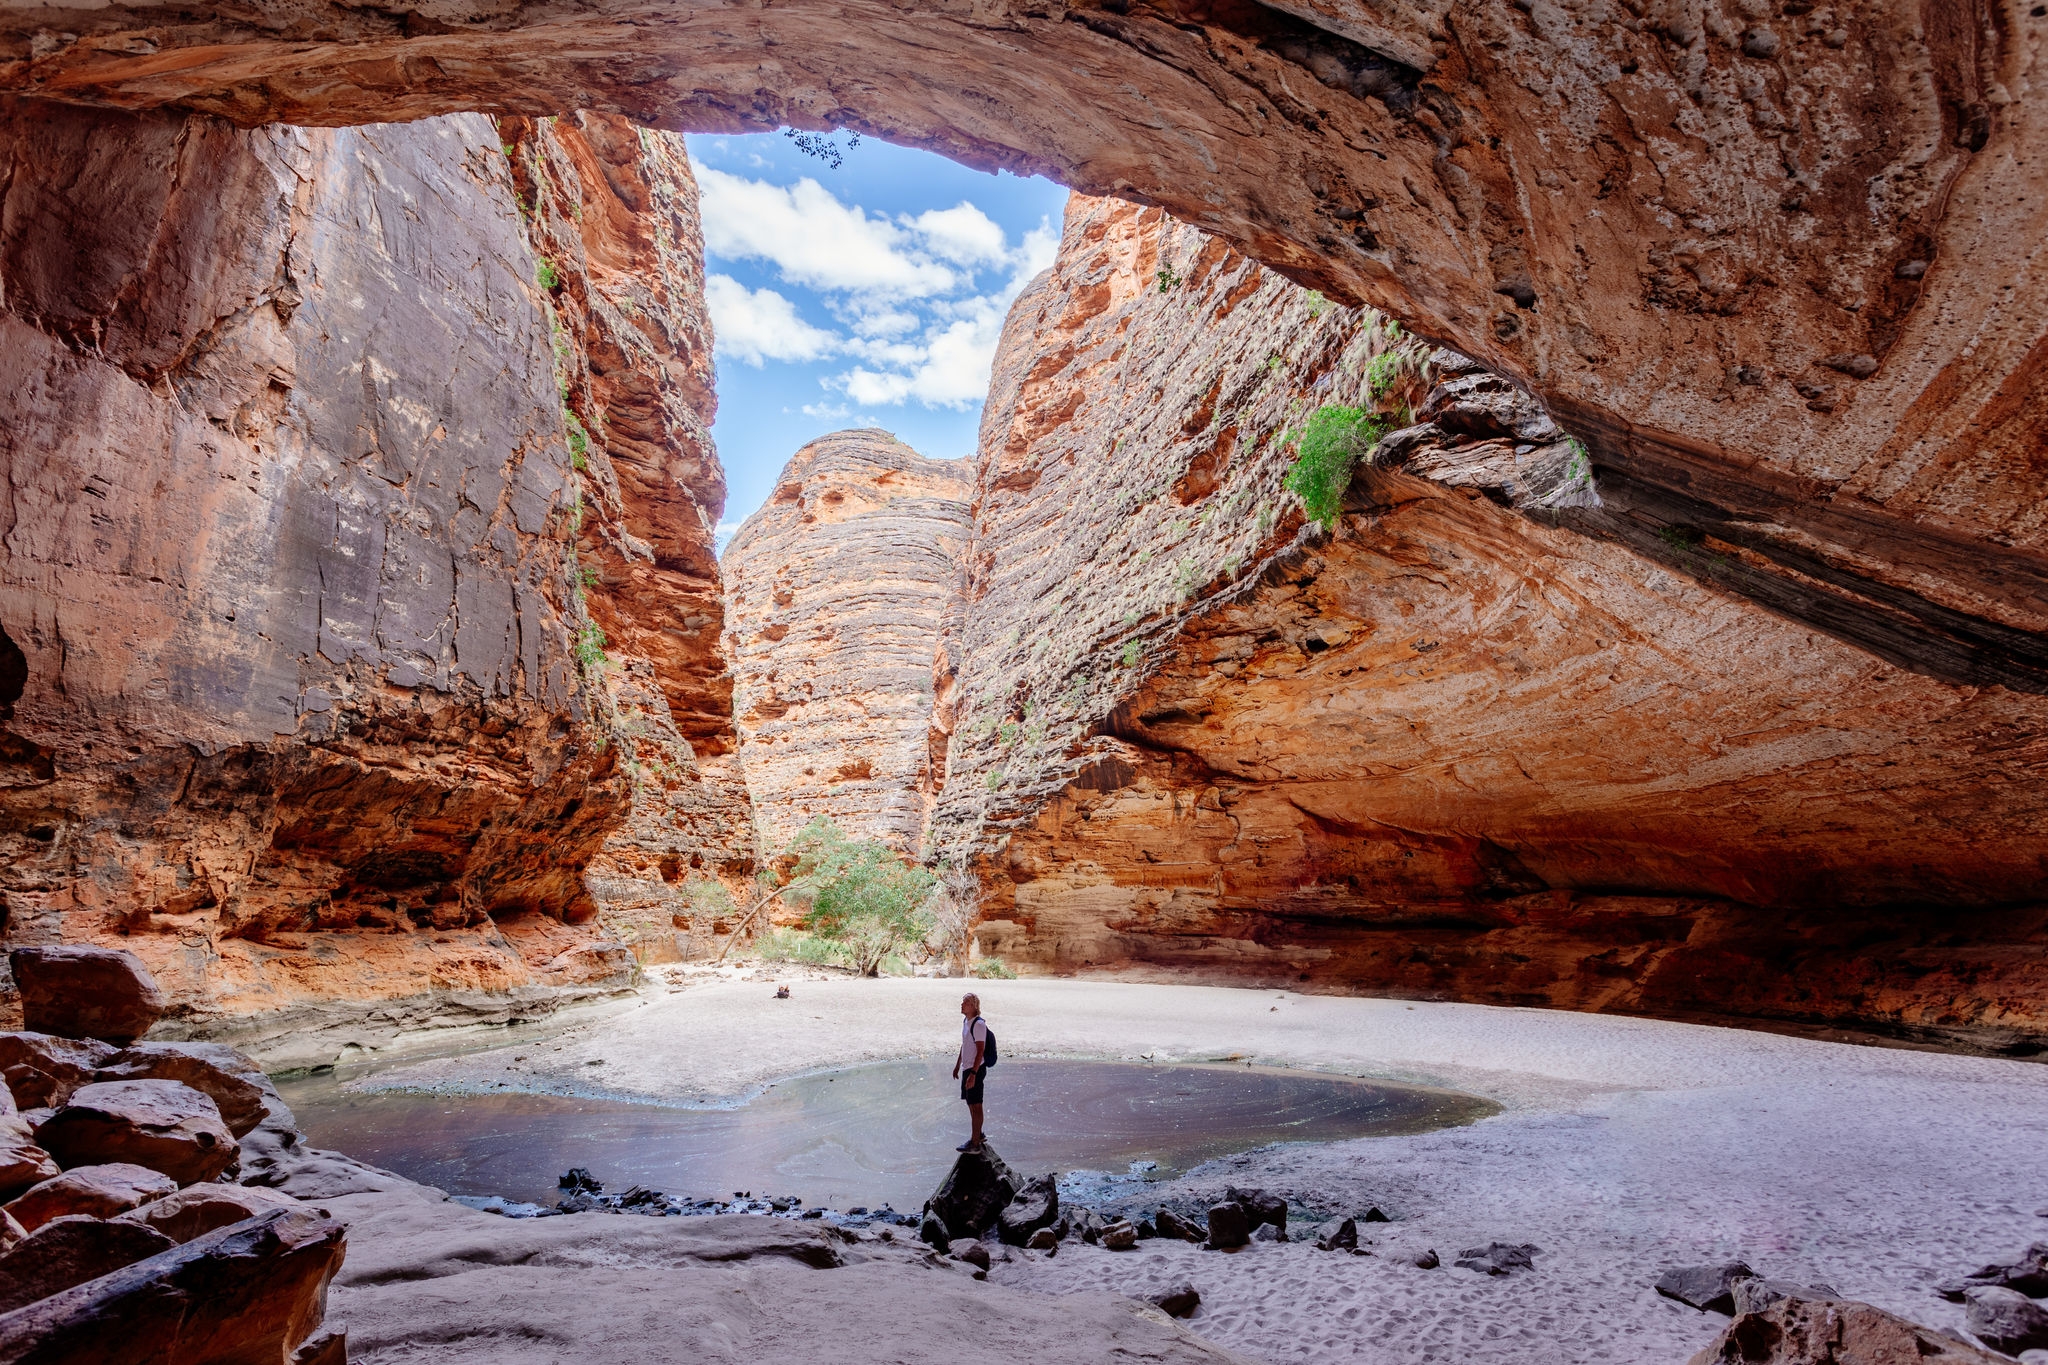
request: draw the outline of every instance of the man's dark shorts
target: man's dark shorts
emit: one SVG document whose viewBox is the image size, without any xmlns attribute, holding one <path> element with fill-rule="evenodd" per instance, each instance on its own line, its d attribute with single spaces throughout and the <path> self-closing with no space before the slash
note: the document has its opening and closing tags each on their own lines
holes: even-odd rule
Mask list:
<svg viewBox="0 0 2048 1365">
<path fill-rule="evenodd" d="M 969 1105 L 979 1105 L 983 1103 L 984 1086 L 986 1071 L 985 1066 L 963 1073 L 961 1080 L 961 1092 L 963 1100 Z"/>
</svg>

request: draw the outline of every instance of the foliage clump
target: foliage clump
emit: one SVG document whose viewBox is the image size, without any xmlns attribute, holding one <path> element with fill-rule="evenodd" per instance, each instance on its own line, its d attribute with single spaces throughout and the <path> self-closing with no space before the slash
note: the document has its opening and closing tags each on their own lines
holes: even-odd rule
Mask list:
<svg viewBox="0 0 2048 1365">
<path fill-rule="evenodd" d="M 574 653 L 581 671 L 586 675 L 602 669 L 605 662 L 605 653 L 608 642 L 604 631 L 596 622 L 586 621 L 577 632 L 574 644 Z"/>
<path fill-rule="evenodd" d="M 1388 419 L 1361 408 L 1342 405 L 1325 405 L 1310 416 L 1299 434 L 1296 462 L 1283 479 L 1283 486 L 1301 499 L 1310 519 L 1333 530 L 1356 462 L 1385 434 Z"/>
<path fill-rule="evenodd" d="M 938 879 L 923 868 L 906 864 L 896 853 L 878 842 L 852 839 L 827 817 L 817 817 L 802 829 L 786 850 L 795 857 L 791 888 L 810 902 L 802 926 L 813 935 L 843 948 L 857 973 L 877 976 L 884 961 L 904 945 L 921 940 L 931 926 L 924 905 Z"/>
<path fill-rule="evenodd" d="M 537 259 L 536 270 L 536 279 L 540 287 L 547 290 L 553 290 L 561 284 L 560 276 L 551 260 L 544 256 Z"/>
<path fill-rule="evenodd" d="M 1005 980 L 1016 979 L 1017 973 L 1006 965 L 999 957 L 983 957 L 975 962 L 971 968 L 972 975 L 980 979 L 998 979 Z"/>
</svg>

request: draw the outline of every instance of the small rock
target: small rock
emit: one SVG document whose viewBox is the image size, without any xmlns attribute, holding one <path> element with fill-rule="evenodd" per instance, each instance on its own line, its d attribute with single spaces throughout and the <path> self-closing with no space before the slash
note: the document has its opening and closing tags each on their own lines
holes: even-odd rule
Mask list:
<svg viewBox="0 0 2048 1365">
<path fill-rule="evenodd" d="M 1207 1211 L 1208 1233 L 1205 1244 L 1212 1250 L 1229 1250 L 1244 1246 L 1249 1242 L 1250 1231 L 1247 1214 L 1240 1203 L 1231 1201 L 1215 1205 Z"/>
<path fill-rule="evenodd" d="M 954 1259 L 974 1266 L 983 1271 L 989 1270 L 991 1263 L 991 1256 L 987 1247 L 980 1239 L 962 1238 L 953 1240 L 949 1245 L 948 1252 Z"/>
<path fill-rule="evenodd" d="M 1204 1231 L 1199 1227 L 1178 1216 L 1168 1209 L 1162 1207 L 1157 1210 L 1153 1221 L 1161 1237 L 1190 1241 L 1202 1241 L 1205 1237 Z"/>
<path fill-rule="evenodd" d="M 1775 57 L 1779 51 L 1780 41 L 1777 34 L 1767 29 L 1757 28 L 1745 32 L 1741 41 L 1742 50 L 1748 56 L 1759 59 L 1769 59 Z"/>
<path fill-rule="evenodd" d="M 1032 1233 L 1024 1244 L 1028 1250 L 1056 1251 L 1059 1240 L 1057 1234 L 1049 1227 L 1042 1227 Z"/>
<path fill-rule="evenodd" d="M 1357 1220 L 1362 1223 L 1388 1223 L 1392 1221 L 1389 1216 L 1376 1206 L 1368 1208 Z"/>
<path fill-rule="evenodd" d="M 1441 1261 L 1438 1254 L 1433 1248 L 1415 1255 L 1412 1259 L 1412 1263 L 1415 1267 L 1423 1269 L 1434 1269 L 1440 1267 Z"/>
<path fill-rule="evenodd" d="M 1135 1226 L 1138 1238 L 1142 1240 L 1156 1239 L 1159 1235 L 1158 1230 L 1151 1219 L 1139 1219 Z"/>
<path fill-rule="evenodd" d="M 127 1162 L 157 1170 L 184 1185 L 214 1179 L 238 1159 L 238 1148 L 212 1099 L 181 1082 L 157 1080 L 98 1082 L 80 1088 L 67 1104 L 37 1130 L 37 1141 L 65 1167 Z"/>
<path fill-rule="evenodd" d="M 926 1205 L 939 1214 L 950 1228 L 963 1235 L 982 1235 L 998 1225 L 999 1217 L 1025 1183 L 998 1155 L 993 1146 L 985 1144 L 981 1152 L 961 1154 Z"/>
<path fill-rule="evenodd" d="M 1704 1312 L 1710 1311 L 1733 1315 L 1735 1311 L 1734 1287 L 1737 1282 L 1755 1277 L 1755 1272 L 1743 1262 L 1733 1261 L 1714 1265 L 1681 1267 L 1667 1270 L 1654 1285 L 1657 1293 Z"/>
<path fill-rule="evenodd" d="M 1187 1318 L 1194 1313 L 1200 1302 L 1200 1293 L 1191 1283 L 1182 1282 L 1168 1289 L 1151 1295 L 1148 1301 L 1174 1318 Z"/>
<path fill-rule="evenodd" d="M 1469 1249 L 1462 1252 L 1455 1265 L 1494 1276 L 1504 1276 L 1515 1270 L 1534 1270 L 1533 1256 L 1541 1250 L 1532 1244 L 1511 1244 L 1494 1242 L 1483 1248 Z"/>
<path fill-rule="evenodd" d="M 53 1157 L 36 1143 L 27 1122 L 18 1116 L 0 1117 L 0 1201 L 9 1200 L 30 1188 L 59 1175 L 62 1170 Z"/>
<path fill-rule="evenodd" d="M 169 1249 L 175 1245 L 166 1235 L 145 1227 L 75 1215 L 52 1219 L 0 1256 L 0 1315 L 10 1312 Z"/>
<path fill-rule="evenodd" d="M 1994 1349 L 2013 1355 L 2023 1351 L 2048 1347 L 2048 1311 L 2018 1290 L 1993 1286 L 1971 1288 L 1967 1296 L 1966 1323 L 1968 1330 Z"/>
<path fill-rule="evenodd" d="M 1078 1235 L 1083 1242 L 1092 1245 L 1098 1243 L 1111 1222 L 1092 1209 L 1064 1209 L 1061 1221 L 1067 1229 L 1062 1235 Z"/>
<path fill-rule="evenodd" d="M 96 947 L 55 945 L 14 949 L 9 960 L 20 996 L 25 1030 L 78 1039 L 95 1039 L 124 1046 L 142 1036 L 162 1015 L 167 1003 L 150 973 L 132 952 Z"/>
<path fill-rule="evenodd" d="M 1244 1208 L 1249 1226 L 1253 1228 L 1269 1224 L 1284 1232 L 1287 1226 L 1288 1206 L 1285 1199 L 1262 1190 L 1227 1187 L 1225 1197 Z"/>
<path fill-rule="evenodd" d="M 955 1240 L 942 1219 L 935 1213 L 926 1210 L 921 1219 L 919 1225 L 919 1239 L 937 1250 L 946 1251 Z"/>
<path fill-rule="evenodd" d="M 1964 1277 L 1940 1283 L 1935 1291 L 1954 1302 L 1962 1302 L 1970 1288 L 1985 1286 L 2009 1288 L 2032 1297 L 2048 1296 L 2048 1243 L 2033 1243 L 2012 1262 L 1988 1264 Z"/>
<path fill-rule="evenodd" d="M 1355 1249 L 1358 1245 L 1357 1220 L 1347 1217 L 1326 1222 L 1316 1229 L 1314 1243 L 1317 1249 L 1326 1251 Z"/>
<path fill-rule="evenodd" d="M 1013 1245 L 1031 1245 L 1030 1239 L 1036 1232 L 1048 1228 L 1059 1219 L 1059 1203 L 1056 1180 L 1052 1174 L 1031 1178 L 997 1217 L 1001 1241 Z"/>
<path fill-rule="evenodd" d="M 1810 1285 L 1792 1281 L 1751 1277 L 1736 1280 L 1732 1288 L 1733 1314 L 1737 1316 L 1764 1311 L 1776 1303 L 1789 1298 L 1808 1300 L 1838 1299 L 1842 1296 L 1828 1285 Z"/>
<path fill-rule="evenodd" d="M 1918 258 L 1899 263 L 1895 268 L 1895 278 L 1911 281 L 1923 278 L 1931 264 L 1926 260 Z M 2048 1210 L 2042 1212 L 2048 1215 Z"/>
<path fill-rule="evenodd" d="M 255 1070 L 247 1058 L 230 1048 L 200 1044 L 136 1044 L 115 1055 L 99 1068 L 94 1079 L 102 1081 L 155 1079 L 181 1082 L 213 1099 L 231 1133 L 239 1140 L 261 1124 L 269 1109 L 260 1071 L 253 1079 L 232 1069 L 235 1058 Z"/>
<path fill-rule="evenodd" d="M 167 1176 L 134 1164 L 116 1163 L 78 1167 L 38 1184 L 6 1206 L 6 1210 L 30 1233 L 61 1216 L 77 1215 L 107 1219 L 178 1192 L 178 1184 Z"/>
<path fill-rule="evenodd" d="M 194 1185 L 140 1205 L 120 1214 L 116 1221 L 137 1223 L 162 1233 L 180 1246 L 215 1230 L 278 1209 L 298 1208 L 301 1202 L 279 1191 L 256 1187 L 211 1183 Z"/>
<path fill-rule="evenodd" d="M 588 1169 L 579 1167 L 571 1169 L 558 1178 L 558 1188 L 574 1192 L 585 1192 L 594 1194 L 602 1192 L 603 1186 L 591 1173 Z"/>
<path fill-rule="evenodd" d="M 1252 1242 L 1278 1242 L 1285 1243 L 1288 1239 L 1286 1233 L 1270 1223 L 1260 1223 L 1252 1233 L 1251 1238 Z"/>
<path fill-rule="evenodd" d="M 1827 367 L 1859 380 L 1868 378 L 1878 367 L 1878 362 L 1874 356 L 1867 354 L 1837 354 L 1826 357 L 1822 363 Z"/>
<path fill-rule="evenodd" d="M 1788 1297 L 1762 1312 L 1734 1318 L 1714 1343 L 1693 1356 L 1687 1365 L 1871 1365 L 1909 1361 L 1916 1365 L 1997 1365 L 1997 1358 L 1970 1345 L 1863 1303 L 1833 1299 L 1814 1301 Z"/>
<path fill-rule="evenodd" d="M 1101 1243 L 1105 1248 L 1115 1251 L 1135 1249 L 1139 1239 L 1137 1227 L 1128 1220 L 1120 1220 L 1108 1225 L 1100 1234 Z"/>
</svg>

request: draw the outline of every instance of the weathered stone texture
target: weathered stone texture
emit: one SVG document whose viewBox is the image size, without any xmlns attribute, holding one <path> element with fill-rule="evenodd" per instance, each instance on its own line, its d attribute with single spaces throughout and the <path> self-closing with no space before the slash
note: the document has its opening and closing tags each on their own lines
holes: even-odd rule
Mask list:
<svg viewBox="0 0 2048 1365">
<path fill-rule="evenodd" d="M 754 8 L 547 0 L 502 12 L 372 10 L 328 0 L 162 7 L 69 0 L 0 15 L 0 88 L 134 107 L 177 101 L 235 119 L 343 123 L 471 109 L 601 108 L 706 131 L 835 124 L 1161 206 L 1336 299 L 1369 302 L 1535 390 L 1590 443 L 1611 503 L 1754 550 L 1738 589 L 1907 665 L 1964 683 L 2048 688 L 2048 586 L 2040 432 L 2048 402 L 2048 273 L 2036 267 L 2048 230 L 2037 19 L 2026 6 L 1979 0 L 1933 9 L 1907 0 L 1784 11 L 1742 0 L 1618 7 L 1596 0 L 1522 6 L 1463 0 L 1401 6 L 1298 0 L 1276 7 L 1171 0 L 945 6 L 883 0 Z"/>
<path fill-rule="evenodd" d="M 544 1008 L 542 996 L 624 980 L 623 955 L 573 924 L 595 912 L 579 873 L 626 808 L 629 788 L 570 643 L 580 615 L 571 575 L 574 495 L 550 332 L 508 162 L 489 120 L 474 116 L 329 132 L 13 103 L 0 130 L 0 266 L 6 284 L 0 346 L 12 382 L 0 396 L 0 655 L 0 735 L 0 889 L 11 943 L 102 941 L 133 950 L 171 998 L 166 1029 L 285 1033 L 339 1001 L 416 1000 L 432 1015 Z"/>
<path fill-rule="evenodd" d="M 738 882 L 753 870 L 754 832 L 734 754 L 731 675 L 723 651 L 725 608 L 713 534 L 725 503 L 724 477 L 709 430 L 717 406 L 696 189 L 681 137 L 637 128 L 622 118 L 585 113 L 556 119 L 500 121 L 550 310 L 559 328 L 556 360 L 577 485 L 574 575 L 593 626 L 581 646 L 593 658 L 603 649 L 603 703 L 631 791 L 630 808 L 585 872 L 602 921 L 644 963 L 687 957 L 705 942 L 674 885 L 692 874 Z"/>
<path fill-rule="evenodd" d="M 932 696 L 932 662 L 941 620 L 959 582 L 974 472 L 969 462 L 926 459 L 884 431 L 856 430 L 821 437 L 793 455 L 764 506 L 744 523 L 725 553 L 741 755 L 761 838 L 777 851 L 814 816 L 827 816 L 856 838 L 879 839 L 903 852 L 917 853 L 924 828 Z"/>
<path fill-rule="evenodd" d="M 1434 423 L 1390 438 L 1354 482 L 1334 536 L 1292 532 L 1299 506 L 1276 486 L 1292 455 L 1279 431 L 1324 403 L 1375 402 L 1362 355 L 1385 341 L 1369 318 L 1316 308 L 1299 290 L 1150 211 L 1107 202 L 1074 206 L 1058 265 L 1014 310 L 984 431 L 973 576 L 952 639 L 949 765 L 933 829 L 937 847 L 986 849 L 983 949 L 1042 967 L 1183 969 L 1514 1003 L 1851 1024 L 1980 1047 L 2039 1046 L 2048 969 L 2048 804 L 2041 779 L 2048 704 L 2030 693 L 1955 684 L 1905 670 L 1719 587 L 1713 542 L 1666 546 L 1701 561 L 1686 577 L 1613 537 L 1605 490 L 1557 463 L 1528 412 L 1447 357 L 1413 407 Z M 1163 292 L 1153 283 L 1163 262 L 1186 282 Z"/>
</svg>

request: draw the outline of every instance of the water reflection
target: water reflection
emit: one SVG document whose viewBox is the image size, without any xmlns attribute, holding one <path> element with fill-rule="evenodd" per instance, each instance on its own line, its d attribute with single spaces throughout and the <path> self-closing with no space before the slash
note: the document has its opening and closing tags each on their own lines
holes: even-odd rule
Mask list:
<svg viewBox="0 0 2048 1365">
<path fill-rule="evenodd" d="M 329 1078 L 280 1086 L 312 1141 L 456 1193 L 552 1202 L 557 1176 L 570 1166 L 586 1166 L 613 1190 L 636 1183 L 677 1195 L 792 1194 L 811 1204 L 918 1207 L 951 1163 L 968 1126 L 947 1063 L 897 1061 L 789 1080 L 739 1109 L 704 1110 L 532 1095 L 447 1096 L 401 1093 L 350 1094 Z M 1497 1109 L 1488 1102 L 1452 1092 L 1270 1069 L 1008 1059 L 989 1075 L 987 1121 L 991 1141 L 1013 1164 L 1033 1170 L 1122 1170 L 1135 1161 L 1157 1162 L 1160 1176 L 1174 1174 L 1217 1156 L 1278 1141 L 1322 1141 L 1425 1130 L 1475 1121 Z"/>
</svg>

